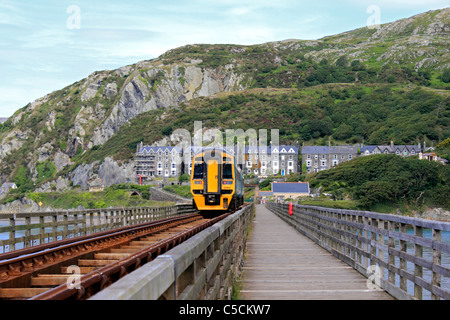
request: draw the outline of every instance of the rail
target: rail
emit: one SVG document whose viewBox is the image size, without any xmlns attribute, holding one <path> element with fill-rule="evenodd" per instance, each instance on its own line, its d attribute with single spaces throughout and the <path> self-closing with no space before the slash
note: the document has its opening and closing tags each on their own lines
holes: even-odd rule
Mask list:
<svg viewBox="0 0 450 320">
<path fill-rule="evenodd" d="M 162 255 L 90 298 L 92 300 L 200 300 L 231 299 L 233 282 L 239 276 L 244 253 L 247 232 L 254 210 L 254 204 L 244 207 L 178 246 Z"/>
<path fill-rule="evenodd" d="M 448 238 L 450 227 L 450 223 L 430 220 L 371 212 L 335 209 L 307 206 L 293 205 L 291 216 L 289 212 L 289 204 L 273 203 L 268 203 L 267 208 L 295 227 L 299 232 L 308 237 L 331 253 L 357 270 L 368 278 L 368 285 L 376 285 L 382 288 L 397 299 L 430 299 L 437 300 L 450 298 L 450 246 Z"/>
<path fill-rule="evenodd" d="M 181 214 L 194 212 L 193 208 L 191 204 L 179 204 L 175 205 L 162 207 L 140 207 L 118 208 L 74 210 L 47 212 L 17 213 L 0 213 L 0 253 L 10 252 L 19 249 L 28 248 L 33 246 L 74 237 L 87 235 L 98 232 L 120 227 L 133 225 L 171 217 Z"/>
</svg>

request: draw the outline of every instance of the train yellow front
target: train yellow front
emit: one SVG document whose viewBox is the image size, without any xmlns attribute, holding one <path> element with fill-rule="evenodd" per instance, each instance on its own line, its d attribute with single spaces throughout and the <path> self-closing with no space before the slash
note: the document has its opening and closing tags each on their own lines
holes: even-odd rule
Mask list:
<svg viewBox="0 0 450 320">
<path fill-rule="evenodd" d="M 243 204 L 243 189 L 244 185 L 243 176 L 241 170 L 237 164 L 236 159 L 231 153 L 221 150 L 213 149 L 203 151 L 197 154 L 193 158 L 193 168 L 191 178 L 191 192 L 193 196 L 193 203 L 195 208 L 200 211 L 228 211 L 236 209 Z"/>
</svg>

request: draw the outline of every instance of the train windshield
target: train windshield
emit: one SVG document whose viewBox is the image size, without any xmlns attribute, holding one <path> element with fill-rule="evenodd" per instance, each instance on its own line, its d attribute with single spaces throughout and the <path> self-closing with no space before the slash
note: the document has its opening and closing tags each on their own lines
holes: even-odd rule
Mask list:
<svg viewBox="0 0 450 320">
<path fill-rule="evenodd" d="M 226 163 L 223 166 L 223 179 L 232 179 L 232 164 Z"/>
<path fill-rule="evenodd" d="M 196 163 L 194 167 L 194 170 L 193 179 L 203 179 L 204 165 L 204 163 Z"/>
</svg>

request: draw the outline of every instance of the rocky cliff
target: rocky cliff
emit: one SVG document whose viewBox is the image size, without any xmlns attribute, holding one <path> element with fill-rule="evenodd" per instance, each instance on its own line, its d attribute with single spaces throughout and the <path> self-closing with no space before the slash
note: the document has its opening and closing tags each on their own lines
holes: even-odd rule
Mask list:
<svg viewBox="0 0 450 320">
<path fill-rule="evenodd" d="M 450 55 L 448 46 L 449 18 L 450 8 L 426 13 L 385 25 L 378 29 L 363 28 L 314 41 L 291 40 L 252 46 L 226 45 L 190 45 L 172 50 L 153 60 L 143 61 L 114 70 L 96 71 L 86 78 L 58 91 L 49 94 L 29 104 L 17 112 L 0 127 L 0 163 L 2 167 L 0 180 L 17 180 L 27 175 L 33 182 L 28 189 L 58 190 L 77 184 L 87 189 L 90 181 L 100 179 L 106 185 L 134 180 L 132 159 L 117 159 L 115 154 L 104 154 L 93 162 L 82 159 L 84 154 L 102 147 L 125 125 L 142 114 L 157 110 L 180 111 L 183 104 L 204 97 L 212 97 L 223 92 L 236 92 L 249 88 L 273 86 L 282 87 L 301 87 L 315 75 L 318 64 L 325 60 L 332 64 L 342 63 L 347 65 L 356 60 L 362 64 L 371 80 L 386 81 L 386 70 L 395 70 L 396 74 L 407 74 L 408 78 L 399 76 L 394 80 L 409 82 L 426 81 L 423 76 L 411 72 L 423 72 L 432 78 L 431 85 L 443 85 L 437 79 L 450 64 Z M 360 81 L 363 71 L 352 75 L 351 81 Z M 149 144 L 155 141 L 144 141 Z"/>
</svg>

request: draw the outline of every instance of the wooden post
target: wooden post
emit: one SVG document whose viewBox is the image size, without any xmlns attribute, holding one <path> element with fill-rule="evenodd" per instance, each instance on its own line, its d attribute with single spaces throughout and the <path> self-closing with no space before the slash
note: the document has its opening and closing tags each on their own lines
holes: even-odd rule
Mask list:
<svg viewBox="0 0 450 320">
<path fill-rule="evenodd" d="M 436 249 L 433 249 L 433 265 L 440 266 L 441 266 L 441 251 Z M 432 285 L 434 286 L 441 287 L 441 274 L 433 271 L 432 276 Z M 441 242 L 442 240 L 441 230 L 433 229 L 432 231 L 433 241 Z M 439 296 L 436 295 L 432 293 L 431 297 L 433 301 L 434 300 L 440 300 Z"/>
<path fill-rule="evenodd" d="M 370 255 L 371 259 L 370 264 L 371 266 L 375 266 L 376 249 L 377 235 L 377 234 L 373 229 L 369 232 L 371 232 L 371 240 Z M 376 219 L 372 218 L 370 218 L 370 220 L 372 228 L 375 228 L 375 225 Z"/>
<path fill-rule="evenodd" d="M 11 230 L 9 232 L 9 236 L 10 244 L 9 251 L 14 251 L 16 246 L 15 245 L 16 242 L 15 237 L 15 218 L 13 217 L 9 219 L 9 225 L 11 228 Z"/>
<path fill-rule="evenodd" d="M 69 238 L 68 237 L 68 215 L 67 210 L 66 212 L 63 216 L 63 237 L 62 235 L 63 239 Z"/>
<path fill-rule="evenodd" d="M 388 251 L 388 260 L 389 266 L 395 266 L 395 258 L 394 254 L 393 254 Z M 395 274 L 393 271 L 389 270 L 388 276 L 388 280 L 391 284 L 395 285 Z M 389 249 L 395 249 L 395 238 L 391 236 L 391 234 L 390 233 L 388 243 Z M 395 229 L 395 223 L 389 220 L 388 224 L 388 228 L 389 232 L 394 231 Z"/>
<path fill-rule="evenodd" d="M 45 217 L 43 216 L 39 216 L 40 231 L 39 232 L 39 244 L 44 244 L 45 240 Z"/>
<path fill-rule="evenodd" d="M 423 288 L 416 283 L 414 283 L 414 294 L 416 299 L 422 300 L 423 296 Z M 414 276 L 417 277 L 423 278 L 423 267 L 419 265 L 415 264 L 414 265 Z M 423 248 L 421 245 L 415 244 L 415 256 L 421 258 L 423 257 Z M 423 237 L 423 228 L 419 226 L 415 226 L 415 235 L 418 237 Z"/>
<path fill-rule="evenodd" d="M 384 235 L 380 232 L 378 235 L 378 243 L 380 244 L 380 248 L 378 250 L 378 259 L 382 261 L 384 261 L 384 251 L 381 249 L 384 244 Z M 377 219 L 378 223 L 378 228 L 380 229 L 384 229 L 384 220 L 380 219 Z M 384 278 L 384 267 L 380 264 L 379 263 L 380 276 L 383 280 Z"/>
<path fill-rule="evenodd" d="M 400 289 L 404 291 L 405 292 L 407 292 L 407 279 L 401 275 L 400 276 Z M 400 252 L 406 254 L 407 252 L 407 241 L 405 240 L 400 240 Z M 400 258 L 400 270 L 407 272 L 407 262 L 405 258 L 401 257 Z M 400 232 L 404 233 L 405 235 L 407 232 L 407 225 L 401 222 L 400 227 Z"/>
<path fill-rule="evenodd" d="M 31 234 L 31 229 L 30 225 L 31 223 L 31 219 L 28 215 L 28 217 L 25 217 L 25 221 L 26 227 L 24 241 L 24 248 L 27 248 L 31 246 L 32 245 Z"/>
<path fill-rule="evenodd" d="M 51 220 L 52 218 L 52 241 L 56 241 L 57 239 L 57 214 L 53 215 L 52 214 Z"/>
<path fill-rule="evenodd" d="M 369 218 L 367 217 L 362 217 L 363 223 L 363 229 L 361 230 L 362 234 L 362 235 L 366 241 L 362 244 L 363 246 L 363 251 L 367 253 L 369 253 L 369 245 L 367 241 L 368 239 L 369 241 L 369 230 L 367 229 L 369 224 Z M 363 259 L 363 265 L 366 270 L 368 269 L 369 265 L 369 257 L 367 256 L 366 255 Z"/>
</svg>

